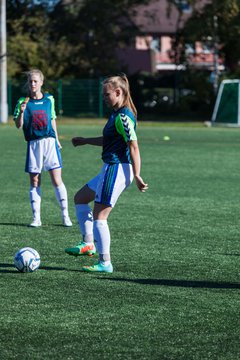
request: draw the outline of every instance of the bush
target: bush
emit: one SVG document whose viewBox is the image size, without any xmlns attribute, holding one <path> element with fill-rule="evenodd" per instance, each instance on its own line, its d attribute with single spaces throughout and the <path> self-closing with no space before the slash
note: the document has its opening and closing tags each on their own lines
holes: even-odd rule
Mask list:
<svg viewBox="0 0 240 360">
<path fill-rule="evenodd" d="M 159 117 L 160 116 L 176 115 L 179 117 L 204 117 L 210 119 L 215 100 L 215 97 L 213 91 L 213 87 L 210 81 L 210 73 L 205 71 L 197 71 L 188 70 L 182 71 L 153 75 L 151 74 L 141 73 L 130 78 L 130 82 L 132 95 L 137 108 L 140 113 L 153 114 Z"/>
</svg>

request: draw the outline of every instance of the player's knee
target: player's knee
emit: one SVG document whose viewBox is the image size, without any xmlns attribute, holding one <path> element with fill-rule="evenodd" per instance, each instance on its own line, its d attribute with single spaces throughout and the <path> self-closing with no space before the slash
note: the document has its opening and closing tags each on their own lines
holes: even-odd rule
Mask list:
<svg viewBox="0 0 240 360">
<path fill-rule="evenodd" d="M 74 196 L 74 204 L 77 205 L 84 204 L 86 203 L 84 199 L 84 195 L 83 197 L 81 191 L 78 191 Z"/>
<path fill-rule="evenodd" d="M 74 196 L 74 203 L 75 205 L 79 204 L 78 201 L 78 195 L 77 197 L 78 193 L 77 192 Z"/>
<path fill-rule="evenodd" d="M 34 187 L 35 188 L 39 187 L 41 184 L 41 180 L 39 176 L 37 174 L 36 176 L 32 176 L 30 179 L 30 186 Z"/>
</svg>

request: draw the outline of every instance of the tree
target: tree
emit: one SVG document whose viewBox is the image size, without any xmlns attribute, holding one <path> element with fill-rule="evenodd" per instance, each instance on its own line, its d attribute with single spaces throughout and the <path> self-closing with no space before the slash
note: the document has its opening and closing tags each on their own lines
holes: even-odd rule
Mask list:
<svg viewBox="0 0 240 360">
<path fill-rule="evenodd" d="M 150 0 L 119 0 L 115 2 L 111 0 L 96 0 L 94 1 L 84 0 L 66 2 L 60 1 L 51 14 L 51 21 L 53 28 L 52 34 L 55 39 L 55 43 L 62 41 L 62 46 L 66 41 L 71 50 L 68 59 L 68 66 L 65 66 L 64 75 L 74 74 L 76 76 L 98 76 L 118 70 L 120 71 L 116 56 L 116 49 L 129 44 L 129 32 L 133 36 L 136 29 L 129 17 L 129 9 L 138 4 L 146 3 Z M 59 26 L 58 18 L 65 19 Z"/>
<path fill-rule="evenodd" d="M 22 72 L 34 67 L 41 68 L 47 75 L 51 75 L 52 68 L 49 62 L 48 53 L 49 39 L 48 37 L 49 19 L 47 15 L 45 6 L 43 4 L 39 5 L 32 1 L 26 1 L 16 0 L 7 2 L 7 27 L 8 39 L 7 43 L 8 65 L 8 75 L 11 77 L 20 75 Z"/>
<path fill-rule="evenodd" d="M 184 39 L 185 42 L 206 41 L 211 41 L 213 46 L 217 46 L 217 50 L 221 56 L 225 59 L 225 65 L 230 72 L 234 72 L 238 67 L 238 63 L 240 59 L 240 44 L 239 40 L 240 30 L 240 0 L 211 0 L 203 9 L 195 9 L 193 15 L 185 25 L 183 33 Z M 189 0 L 192 4 L 196 4 L 197 0 Z"/>
<path fill-rule="evenodd" d="M 133 34 L 137 30 L 129 18 L 129 9 L 138 4 L 146 3 L 150 0 L 119 0 L 115 3 L 111 0 L 95 0 L 55 1 L 55 5 L 49 8 L 46 1 L 22 0 L 8 1 L 7 11 L 9 70 L 9 76 L 17 76 L 23 71 L 32 67 L 40 67 L 48 77 L 100 76 L 120 69 L 116 56 L 115 50 L 120 46 L 125 46 L 129 41 L 129 33 Z"/>
</svg>

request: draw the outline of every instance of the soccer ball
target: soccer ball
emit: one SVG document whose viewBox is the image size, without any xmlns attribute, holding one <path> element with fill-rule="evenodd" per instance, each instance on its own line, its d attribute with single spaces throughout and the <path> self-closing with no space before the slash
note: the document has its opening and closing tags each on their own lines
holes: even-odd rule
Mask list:
<svg viewBox="0 0 240 360">
<path fill-rule="evenodd" d="M 33 272 L 39 268 L 40 264 L 40 256 L 38 252 L 34 249 L 29 247 L 24 247 L 26 248 L 23 248 L 18 251 L 17 252 L 14 257 L 14 264 L 18 271 L 23 272 Z"/>
</svg>

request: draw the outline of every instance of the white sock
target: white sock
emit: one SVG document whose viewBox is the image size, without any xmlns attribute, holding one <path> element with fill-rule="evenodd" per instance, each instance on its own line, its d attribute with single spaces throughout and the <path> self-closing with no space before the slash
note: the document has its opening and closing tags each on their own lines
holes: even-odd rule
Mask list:
<svg viewBox="0 0 240 360">
<path fill-rule="evenodd" d="M 30 201 L 33 215 L 33 218 L 37 220 L 40 220 L 40 216 L 41 198 L 41 192 L 40 187 L 30 187 L 29 193 L 30 197 Z"/>
<path fill-rule="evenodd" d="M 69 216 L 68 211 L 68 202 L 67 191 L 65 186 L 63 182 L 62 184 L 56 187 L 54 187 L 55 191 L 56 198 L 60 207 L 62 212 L 62 216 L 64 217 L 68 217 Z"/>
<path fill-rule="evenodd" d="M 89 205 L 87 204 L 77 204 L 76 206 L 75 204 L 76 214 L 77 218 L 80 229 L 80 231 L 83 237 L 83 241 L 87 243 L 92 243 L 93 241 L 93 216 L 92 211 Z"/>
<path fill-rule="evenodd" d="M 109 264 L 111 259 L 110 258 L 110 233 L 108 225 L 107 220 L 95 220 L 94 223 L 93 227 L 94 239 L 96 243 L 97 250 L 99 254 L 100 260 L 104 262 L 104 266 Z"/>
</svg>

